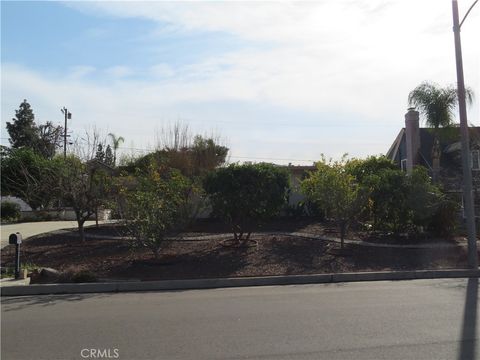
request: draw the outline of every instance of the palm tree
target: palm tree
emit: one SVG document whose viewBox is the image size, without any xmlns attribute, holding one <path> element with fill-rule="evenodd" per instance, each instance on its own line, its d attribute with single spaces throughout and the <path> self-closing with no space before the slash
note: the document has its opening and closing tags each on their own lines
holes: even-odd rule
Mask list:
<svg viewBox="0 0 480 360">
<path fill-rule="evenodd" d="M 120 144 L 124 142 L 124 138 L 121 136 L 117 137 L 115 134 L 111 133 L 110 133 L 107 135 L 111 137 L 113 148 L 113 165 L 116 166 L 116 156 L 117 150 L 120 146 Z"/>
<path fill-rule="evenodd" d="M 458 104 L 458 100 L 457 89 L 452 86 L 441 88 L 437 84 L 429 82 L 423 82 L 408 94 L 408 104 L 418 109 L 425 119 L 426 125 L 434 129 L 434 139 L 432 151 L 432 159 L 434 163 L 433 169 L 435 179 L 438 175 L 440 158 L 439 135 L 439 128 L 444 128 L 452 126 L 454 122 L 455 111 Z M 466 103 L 471 104 L 473 101 L 473 91 L 469 88 L 465 88 Z"/>
</svg>

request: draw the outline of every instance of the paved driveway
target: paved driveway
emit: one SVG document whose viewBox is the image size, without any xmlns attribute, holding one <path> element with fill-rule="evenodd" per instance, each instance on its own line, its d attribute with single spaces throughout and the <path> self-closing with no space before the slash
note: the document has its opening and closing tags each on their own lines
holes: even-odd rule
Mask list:
<svg viewBox="0 0 480 360">
<path fill-rule="evenodd" d="M 20 232 L 24 239 L 36 235 L 57 230 L 64 229 L 68 229 L 77 228 L 77 221 L 49 221 L 47 222 L 34 222 L 20 223 L 5 225 L 0 225 L 1 239 L 1 243 L 0 247 L 2 248 L 6 245 L 8 245 L 8 238 L 11 233 Z M 95 221 L 88 221 L 84 224 L 87 226 L 95 224 Z M 98 223 L 102 223 L 101 221 Z"/>
</svg>

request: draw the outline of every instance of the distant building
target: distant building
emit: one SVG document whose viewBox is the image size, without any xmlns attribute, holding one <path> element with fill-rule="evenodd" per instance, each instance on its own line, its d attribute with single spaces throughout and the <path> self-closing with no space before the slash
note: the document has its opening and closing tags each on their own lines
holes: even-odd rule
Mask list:
<svg viewBox="0 0 480 360">
<path fill-rule="evenodd" d="M 386 155 L 390 159 L 394 161 L 401 169 L 410 173 L 414 166 L 424 166 L 435 181 L 442 186 L 445 191 L 458 197 L 459 201 L 462 201 L 463 176 L 462 169 L 460 134 L 460 127 L 439 128 L 438 144 L 434 144 L 434 130 L 430 128 L 419 128 L 419 113 L 413 109 L 409 109 L 405 116 L 405 127 L 401 129 L 399 133 Z M 480 216 L 480 127 L 469 127 L 470 140 L 472 180 L 476 210 L 476 216 Z"/>
</svg>

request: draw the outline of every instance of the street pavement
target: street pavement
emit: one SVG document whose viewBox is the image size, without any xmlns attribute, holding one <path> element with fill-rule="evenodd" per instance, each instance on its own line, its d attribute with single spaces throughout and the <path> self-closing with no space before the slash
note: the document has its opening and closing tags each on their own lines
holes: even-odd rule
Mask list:
<svg viewBox="0 0 480 360">
<path fill-rule="evenodd" d="M 19 223 L 4 225 L 0 225 L 1 240 L 0 249 L 9 244 L 8 243 L 8 239 L 9 235 L 13 233 L 20 232 L 24 239 L 33 236 L 48 232 L 54 231 L 62 229 L 68 229 L 77 228 L 77 221 L 47 221 L 45 222 L 33 222 Z M 85 226 L 95 225 L 95 221 L 86 221 Z M 101 221 L 98 223 L 102 223 Z"/>
<path fill-rule="evenodd" d="M 1 348 L 2 359 L 72 359 L 97 358 L 140 359 L 366 359 L 480 359 L 478 348 L 478 279 L 438 279 L 388 282 L 373 282 L 261 287 L 161 292 L 14 297 L 2 297 Z"/>
</svg>

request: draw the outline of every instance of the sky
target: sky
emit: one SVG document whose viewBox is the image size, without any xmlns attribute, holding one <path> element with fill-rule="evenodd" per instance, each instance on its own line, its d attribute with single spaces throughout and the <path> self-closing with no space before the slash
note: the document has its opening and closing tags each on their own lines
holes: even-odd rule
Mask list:
<svg viewBox="0 0 480 360">
<path fill-rule="evenodd" d="M 121 153 L 128 155 L 140 154 L 156 147 L 161 130 L 178 121 L 189 127 L 193 134 L 214 135 L 230 148 L 230 161 L 267 161 L 282 164 L 310 164 L 324 154 L 328 157 L 339 158 L 345 153 L 354 158 L 386 153 L 404 123 L 408 93 L 425 80 L 444 86 L 456 84 L 451 0 L 320 0 L 308 2 L 257 2 L 63 1 L 1 1 L 1 145 L 9 144 L 5 124 L 11 120 L 24 98 L 32 105 L 37 123 L 51 122 L 63 125 L 62 107 L 66 106 L 73 115 L 68 127 L 73 137 L 80 137 L 95 127 L 105 135 L 110 132 L 125 138 Z M 478 95 L 468 112 L 469 122 L 479 127 L 480 67 L 480 5 L 476 5 L 461 28 L 465 82 Z M 464 14 L 473 1 L 459 0 L 460 14 Z"/>
</svg>

